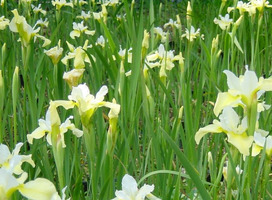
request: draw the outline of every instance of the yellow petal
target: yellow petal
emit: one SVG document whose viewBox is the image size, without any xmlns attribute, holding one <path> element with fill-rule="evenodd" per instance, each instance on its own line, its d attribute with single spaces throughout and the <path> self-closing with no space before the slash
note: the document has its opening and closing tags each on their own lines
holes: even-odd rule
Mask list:
<svg viewBox="0 0 272 200">
<path fill-rule="evenodd" d="M 249 150 L 252 144 L 253 140 L 253 136 L 247 136 L 247 134 L 246 133 L 240 134 L 235 134 L 230 132 L 228 133 L 227 134 L 228 138 L 228 142 L 229 142 L 237 148 L 240 152 L 241 153 L 246 156 L 249 156 Z"/>
<path fill-rule="evenodd" d="M 80 31 L 76 30 L 74 30 L 70 33 L 70 37 L 73 39 L 75 39 L 75 37 L 79 37 L 80 35 Z"/>
<path fill-rule="evenodd" d="M 31 181 L 19 187 L 19 192 L 25 197 L 29 199 L 38 200 L 49 200 L 53 198 L 51 197 L 55 197 L 56 200 L 60 200 L 60 198 L 57 193 L 56 189 L 53 183 L 46 179 L 42 178 L 38 178 L 33 181 Z"/>
<path fill-rule="evenodd" d="M 73 108 L 75 106 L 75 102 L 71 101 L 61 100 L 57 100 L 55 101 L 54 102 L 55 106 L 57 107 L 62 106 L 67 110 Z"/>
<path fill-rule="evenodd" d="M 258 155 L 263 148 L 263 147 L 260 146 L 254 143 L 252 147 L 252 156 L 254 156 Z"/>
<path fill-rule="evenodd" d="M 92 31 L 86 30 L 84 33 L 88 35 L 89 35 L 93 36 L 95 33 L 95 31 Z"/>
<path fill-rule="evenodd" d="M 267 91 L 272 91 L 272 77 L 265 79 L 262 77 L 259 79 L 260 88 L 258 89 L 262 90 Z"/>
<path fill-rule="evenodd" d="M 207 125 L 206 127 L 200 128 L 197 132 L 195 136 L 195 140 L 198 145 L 199 143 L 202 138 L 203 137 L 208 133 L 220 133 L 222 132 L 222 128 L 219 126 L 219 122 L 216 120 L 214 120 L 213 124 Z"/>
<path fill-rule="evenodd" d="M 42 128 L 40 127 L 36 128 L 31 134 L 27 134 L 27 139 L 30 144 L 33 144 L 33 139 L 38 139 L 42 138 L 45 134 L 46 131 Z"/>
<path fill-rule="evenodd" d="M 237 107 L 240 102 L 241 97 L 239 96 L 233 96 L 227 92 L 223 92 L 225 93 L 219 93 L 214 107 L 214 113 L 217 117 L 218 116 L 222 109 L 227 106 Z"/>
</svg>

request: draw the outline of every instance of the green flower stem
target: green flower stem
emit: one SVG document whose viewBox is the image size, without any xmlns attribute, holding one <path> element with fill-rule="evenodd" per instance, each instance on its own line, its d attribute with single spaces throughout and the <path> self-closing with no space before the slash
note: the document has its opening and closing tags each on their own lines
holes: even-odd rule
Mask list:
<svg viewBox="0 0 272 200">
<path fill-rule="evenodd" d="M 236 173 L 236 170 L 235 170 L 238 158 L 238 150 L 233 146 L 232 145 L 230 149 L 231 153 L 231 158 L 229 158 L 227 170 L 227 187 L 226 198 L 224 199 L 229 200 L 233 199 L 232 198 L 232 194 L 231 191 L 233 184 L 234 173 Z M 231 165 L 233 164 L 234 166 Z M 230 161 L 231 160 L 233 161 Z"/>
<path fill-rule="evenodd" d="M 54 98 L 57 99 L 58 99 L 59 95 L 59 93 L 58 86 L 59 88 L 58 79 L 58 68 L 57 64 L 54 64 L 54 73 L 53 71 L 54 75 L 53 73 L 54 79 Z"/>
<path fill-rule="evenodd" d="M 59 184 L 59 191 L 61 194 L 61 191 L 65 186 L 64 166 L 64 156 L 65 150 L 62 146 L 62 144 L 59 140 L 58 142 L 59 132 L 59 126 L 53 126 L 52 129 L 52 143 L 54 159 L 56 164 L 58 176 Z"/>
<path fill-rule="evenodd" d="M 271 169 L 271 161 L 269 156 L 266 156 L 264 164 L 263 180 L 263 181 L 261 185 L 262 197 L 262 199 L 266 199 L 266 193 L 267 189 L 269 191 L 272 191 L 268 189 L 270 188 L 267 188 L 267 187 L 269 180 L 269 176 Z"/>
<path fill-rule="evenodd" d="M 252 68 L 252 69 L 256 70 L 259 69 L 255 67 L 256 65 L 256 60 L 259 55 L 259 42 L 260 28 L 262 24 L 263 18 L 263 14 L 262 12 L 259 16 L 258 23 L 257 33 L 256 37 L 255 50 L 254 55 L 252 55 L 254 63 L 251 64 Z"/>
<path fill-rule="evenodd" d="M 255 131 L 256 126 L 257 114 L 257 95 L 256 93 L 254 97 L 252 97 L 252 101 L 250 105 L 248 106 L 247 107 L 246 113 L 248 117 L 248 136 L 253 136 Z"/>
<path fill-rule="evenodd" d="M 23 69 L 23 73 L 22 71 L 24 84 L 23 87 L 24 87 L 23 96 L 23 119 L 26 119 L 24 120 L 23 121 L 23 128 L 22 135 L 26 135 L 27 133 L 27 98 L 28 84 L 28 80 L 27 76 L 29 67 L 29 62 L 31 54 L 31 48 L 29 44 L 27 47 L 24 47 L 22 44 L 22 53 Z"/>
<path fill-rule="evenodd" d="M 92 190 L 92 199 L 97 199 L 97 187 L 96 176 L 95 161 L 95 136 L 92 123 L 90 122 L 88 125 L 88 127 L 83 125 L 84 138 L 85 144 L 86 149 L 89 156 L 88 162 L 90 171 L 91 173 L 90 178 Z"/>
</svg>

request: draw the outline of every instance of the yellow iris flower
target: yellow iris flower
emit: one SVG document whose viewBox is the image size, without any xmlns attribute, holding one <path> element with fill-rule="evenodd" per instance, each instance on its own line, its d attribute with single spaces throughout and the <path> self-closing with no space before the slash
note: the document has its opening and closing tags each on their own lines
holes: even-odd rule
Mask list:
<svg viewBox="0 0 272 200">
<path fill-rule="evenodd" d="M 44 40 L 44 41 L 43 48 L 51 43 L 51 41 L 43 36 L 39 35 L 38 33 L 40 29 L 40 28 L 35 29 L 30 26 L 26 21 L 26 19 L 22 16 L 19 15 L 17 9 L 15 9 L 11 12 L 15 15 L 14 16 L 9 25 L 10 30 L 13 32 L 19 33 L 21 42 L 25 47 L 28 46 L 28 45 L 33 38 L 34 38 L 34 41 L 37 38 Z"/>
<path fill-rule="evenodd" d="M 65 133 L 69 130 L 71 130 L 74 135 L 78 137 L 80 137 L 83 135 L 83 131 L 80 130 L 76 128 L 74 124 L 69 120 L 73 118 L 72 116 L 71 116 L 67 118 L 65 122 L 61 124 L 59 116 L 56 109 L 57 105 L 53 102 L 55 101 L 51 101 L 50 104 L 48 111 L 47 111 L 45 120 L 40 118 L 39 123 L 39 127 L 35 129 L 32 133 L 27 135 L 27 139 L 30 144 L 34 143 L 33 142 L 33 139 L 39 139 L 43 137 L 47 132 L 47 138 L 46 136 L 47 141 L 51 146 L 52 144 L 52 138 L 57 138 L 57 142 L 61 142 L 63 148 L 65 148 L 66 147 L 64 139 L 64 133 Z"/>
<path fill-rule="evenodd" d="M 220 121 L 216 120 L 213 121 L 213 124 L 207 125 L 206 127 L 200 128 L 197 132 L 195 136 L 195 140 L 198 145 L 200 141 L 207 133 L 223 133 L 227 134 L 228 140 L 229 144 L 230 143 L 238 149 L 240 153 L 241 153 L 246 156 L 249 156 L 249 150 L 252 144 L 253 140 L 253 136 L 248 136 L 247 133 L 248 126 L 247 123 L 247 119 L 246 117 L 240 122 L 239 116 L 237 114 L 233 109 L 233 108 L 228 106 L 224 108 L 222 113 L 219 117 Z"/>
<path fill-rule="evenodd" d="M 258 79 L 254 71 L 249 71 L 246 66 L 246 71 L 244 75 L 239 75 L 241 76 L 237 77 L 230 71 L 226 70 L 224 72 L 227 76 L 228 92 L 219 93 L 214 107 L 214 112 L 216 116 L 218 116 L 222 109 L 226 107 L 227 106 L 238 107 L 236 106 L 241 105 L 243 107 L 249 107 L 252 105 L 253 101 L 257 101 L 260 96 L 265 92 L 263 91 L 272 91 L 272 77 L 265 79 L 261 76 L 258 81 Z M 257 109 L 261 109 L 259 104 Z"/>
</svg>

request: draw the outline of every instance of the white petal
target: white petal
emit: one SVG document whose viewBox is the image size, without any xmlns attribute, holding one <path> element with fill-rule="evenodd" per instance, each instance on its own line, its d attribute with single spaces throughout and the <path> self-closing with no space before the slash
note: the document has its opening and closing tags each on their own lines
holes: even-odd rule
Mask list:
<svg viewBox="0 0 272 200">
<path fill-rule="evenodd" d="M 138 192 L 137 197 L 136 195 L 136 200 L 144 200 L 147 195 L 151 193 L 154 189 L 154 185 L 146 185 L 146 183 L 143 187 L 142 186 Z"/>
<path fill-rule="evenodd" d="M 0 144 L 0 164 L 2 164 L 6 161 L 7 161 L 8 158 L 11 154 L 8 147 L 6 145 L 2 144 Z"/>
<path fill-rule="evenodd" d="M 122 182 L 122 190 L 131 197 L 135 197 L 137 193 L 138 189 L 137 187 L 137 183 L 135 179 L 131 176 L 127 174 L 123 177 Z"/>
</svg>

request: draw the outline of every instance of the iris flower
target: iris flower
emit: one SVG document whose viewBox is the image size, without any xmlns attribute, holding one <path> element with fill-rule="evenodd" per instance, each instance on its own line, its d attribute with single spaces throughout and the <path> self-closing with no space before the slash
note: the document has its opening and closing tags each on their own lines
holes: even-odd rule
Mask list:
<svg viewBox="0 0 272 200">
<path fill-rule="evenodd" d="M 40 28 L 35 29 L 30 26 L 26 21 L 26 19 L 22 16 L 19 15 L 17 9 L 15 9 L 11 12 L 15 15 L 14 16 L 9 25 L 10 30 L 13 32 L 19 33 L 21 42 L 25 47 L 28 46 L 28 45 L 33 38 L 34 38 L 34 41 L 37 37 L 45 41 L 44 42 L 43 47 L 44 47 L 50 44 L 51 42 L 50 40 L 45 38 L 45 37 L 38 34 Z"/>
<path fill-rule="evenodd" d="M 192 26 L 191 25 L 190 32 L 186 27 L 185 34 L 184 34 L 180 37 L 185 37 L 191 42 L 198 37 L 201 37 L 201 39 L 204 39 L 204 35 L 202 35 L 204 34 L 200 35 L 200 31 L 199 27 L 196 31 L 195 28 Z"/>
<path fill-rule="evenodd" d="M 214 21 L 214 23 L 219 25 L 222 30 L 224 30 L 228 29 L 233 22 L 233 21 L 234 20 L 229 18 L 229 14 L 226 14 L 225 17 L 224 17 L 220 15 L 219 16 L 220 19 L 215 18 Z"/>
<path fill-rule="evenodd" d="M 61 122 L 58 114 L 56 109 L 57 105 L 52 101 L 51 100 L 50 105 L 48 111 L 47 111 L 45 120 L 43 119 L 39 119 L 39 127 L 35 129 L 32 133 L 27 135 L 27 139 L 30 144 L 34 143 L 33 142 L 33 139 L 39 139 L 43 137 L 47 132 L 47 138 L 46 136 L 47 141 L 51 146 L 52 144 L 52 138 L 55 137 L 57 138 L 57 142 L 61 142 L 62 143 L 62 147 L 65 148 L 66 147 L 64 139 L 64 133 L 65 133 L 69 130 L 71 130 L 73 134 L 77 137 L 81 137 L 83 135 L 83 131 L 80 130 L 76 128 L 74 124 L 69 120 L 73 118 L 72 116 L 71 116 L 66 119 L 64 123 L 61 124 Z"/>
<path fill-rule="evenodd" d="M 95 34 L 95 31 L 93 31 L 87 30 L 88 27 L 83 25 L 83 20 L 81 23 L 77 23 L 73 22 L 73 30 L 74 31 L 70 32 L 70 37 L 73 39 L 75 39 L 75 37 L 80 37 L 81 34 L 84 33 L 88 35 L 92 35 L 91 36 Z"/>
<path fill-rule="evenodd" d="M 235 146 L 239 151 L 241 153 L 246 156 L 250 155 L 249 154 L 249 150 L 252 144 L 253 140 L 253 136 L 248 136 L 247 133 L 248 126 L 247 123 L 247 117 L 243 118 L 241 122 L 240 121 L 239 117 L 235 111 L 234 112 L 233 108 L 228 106 L 224 108 L 222 113 L 219 117 L 220 121 L 216 120 L 213 120 L 213 124 L 207 125 L 206 127 L 200 128 L 197 132 L 195 136 L 195 140 L 198 145 L 200 141 L 207 133 L 223 133 L 227 134 L 228 140 L 228 142 Z"/>
<path fill-rule="evenodd" d="M 137 187 L 137 183 L 135 179 L 131 176 L 127 174 L 123 177 L 122 182 L 122 190 L 118 190 L 115 192 L 115 196 L 116 196 L 113 200 L 144 200 L 146 196 L 148 199 L 152 199 L 151 198 L 155 200 L 155 199 L 159 200 L 158 198 L 154 197 L 151 193 L 154 189 L 154 185 L 148 185 L 144 184 L 139 190 Z"/>
<path fill-rule="evenodd" d="M 59 10 L 64 6 L 68 6 L 73 7 L 73 4 L 71 2 L 69 3 L 66 2 L 66 0 L 53 0 L 52 3 L 53 6 L 56 6 L 56 9 Z"/>
<path fill-rule="evenodd" d="M 31 4 L 31 6 L 33 10 L 34 13 L 37 14 L 40 12 L 41 13 L 44 15 L 46 15 L 46 11 L 41 8 L 41 4 L 38 5 L 38 7 L 35 7 L 35 6 Z"/>
<path fill-rule="evenodd" d="M 177 29 L 181 28 L 181 24 L 179 22 L 175 21 L 172 19 L 170 19 L 168 23 L 164 24 L 164 26 L 162 26 L 166 29 L 169 25 L 173 30 L 175 26 Z"/>
<path fill-rule="evenodd" d="M 23 173 L 23 169 L 22 171 L 21 166 L 24 162 L 26 162 L 30 164 L 34 167 L 35 167 L 35 163 L 34 162 L 31 158 L 31 155 L 19 155 L 20 150 L 23 144 L 24 143 L 19 143 L 17 144 L 16 144 L 15 148 L 12 152 L 12 153 L 10 152 L 8 147 L 6 145 L 2 144 L 0 144 L 0 168 L 3 168 L 17 175 L 19 175 Z"/>
<path fill-rule="evenodd" d="M 1 18 L 0 16 L 0 30 L 4 30 L 6 27 L 7 26 L 8 26 L 10 21 L 8 20 L 10 19 L 6 19 L 3 15 Z"/>
<path fill-rule="evenodd" d="M 68 72 L 65 72 L 63 75 L 63 79 L 67 82 L 70 88 L 74 87 L 72 86 L 76 87 L 81 79 L 85 70 L 86 69 L 74 69 Z"/>
<path fill-rule="evenodd" d="M 154 30 L 154 34 L 158 35 L 157 36 L 159 40 L 160 39 L 162 43 L 165 43 L 167 38 L 167 33 L 162 30 L 163 29 L 159 27 L 155 27 Z"/>
<path fill-rule="evenodd" d="M 90 63 L 91 63 L 89 58 L 84 50 L 88 50 L 87 49 L 92 47 L 90 44 L 88 47 L 88 40 L 86 40 L 83 47 L 80 46 L 76 48 L 73 45 L 66 41 L 67 44 L 70 51 L 61 61 L 63 64 L 68 65 L 68 60 L 70 59 L 74 59 L 74 68 L 77 69 L 81 69 L 85 67 L 85 62 Z M 92 57 L 95 62 L 95 57 L 92 56 Z"/>
<path fill-rule="evenodd" d="M 53 183 L 46 179 L 42 178 L 38 178 L 34 180 L 24 183 L 27 178 L 27 174 L 23 173 L 19 178 L 17 178 L 11 173 L 5 169 L 4 168 L 0 168 L 0 199 L 6 199 L 10 198 L 13 193 L 17 190 L 25 197 L 29 199 L 36 200 L 43 200 L 54 199 L 58 200 L 62 199 L 59 196 Z"/>
<path fill-rule="evenodd" d="M 89 11 L 86 13 L 85 11 L 81 11 L 81 15 L 80 15 L 75 18 L 84 19 L 82 20 L 86 21 L 91 18 L 90 11 Z"/>
<path fill-rule="evenodd" d="M 58 46 L 52 48 L 48 50 L 44 50 L 44 53 L 51 58 L 52 61 L 55 66 L 59 61 L 62 55 L 63 49 L 64 48 L 60 47 L 60 41 L 61 43 L 60 39 L 58 42 Z"/>
<path fill-rule="evenodd" d="M 268 137 L 269 132 L 262 130 L 256 130 L 254 134 L 254 141 L 252 149 L 252 156 L 255 156 L 259 154 L 261 150 L 265 148 L 266 154 L 270 157 L 272 154 L 272 137 L 270 134 Z"/>
<path fill-rule="evenodd" d="M 0 143 L 0 199 L 9 199 L 13 193 L 17 190 L 25 197 L 29 199 L 38 200 L 42 200 L 53 199 L 60 200 L 59 196 L 54 185 L 49 180 L 42 178 L 38 178 L 32 181 L 25 183 L 28 176 L 26 172 L 24 172 L 21 168 L 22 163 L 27 162 L 34 167 L 36 165 L 31 158 L 31 155 L 19 155 L 20 148 L 22 147 L 23 143 L 18 143 L 15 148 L 11 153 L 6 145 Z"/>
<path fill-rule="evenodd" d="M 72 108 L 76 106 L 78 109 L 82 120 L 82 124 L 86 127 L 88 126 L 90 118 L 92 117 L 97 108 L 105 106 L 106 107 L 117 110 L 119 109 L 120 105 L 118 104 L 113 103 L 105 101 L 104 100 L 105 95 L 109 92 L 107 86 L 102 86 L 95 96 L 91 94 L 90 93 L 88 86 L 85 84 L 81 84 L 76 87 L 73 87 L 71 94 L 68 97 L 69 101 L 63 100 L 58 100 L 54 103 L 58 106 L 62 105 L 65 109 L 69 109 Z"/>
<path fill-rule="evenodd" d="M 246 66 L 246 71 L 244 75 L 240 75 L 239 77 L 235 76 L 231 71 L 225 70 L 224 72 L 227 76 L 228 92 L 219 93 L 214 107 L 214 112 L 216 116 L 218 116 L 222 109 L 228 106 L 236 107 L 236 106 L 240 105 L 243 107 L 249 107 L 251 106 L 253 101 L 257 101 L 260 96 L 266 91 L 272 91 L 272 79 L 271 77 L 266 79 L 260 76 L 259 81 L 254 71 L 250 71 Z M 261 109 L 260 106 L 262 105 L 258 105 L 259 109 Z"/>
</svg>

